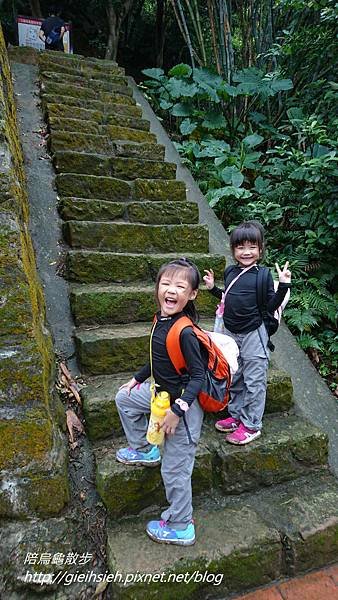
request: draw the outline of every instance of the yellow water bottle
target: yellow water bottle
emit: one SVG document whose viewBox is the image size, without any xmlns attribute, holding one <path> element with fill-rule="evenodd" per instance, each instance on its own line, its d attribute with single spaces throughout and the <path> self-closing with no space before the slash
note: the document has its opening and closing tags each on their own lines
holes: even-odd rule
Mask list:
<svg viewBox="0 0 338 600">
<path fill-rule="evenodd" d="M 147 440 L 150 444 L 157 445 L 161 444 L 164 439 L 164 433 L 161 427 L 163 423 L 166 412 L 170 407 L 170 395 L 164 391 L 156 393 L 155 391 L 152 391 L 151 402 L 151 413 L 150 415 L 147 433 Z"/>
</svg>

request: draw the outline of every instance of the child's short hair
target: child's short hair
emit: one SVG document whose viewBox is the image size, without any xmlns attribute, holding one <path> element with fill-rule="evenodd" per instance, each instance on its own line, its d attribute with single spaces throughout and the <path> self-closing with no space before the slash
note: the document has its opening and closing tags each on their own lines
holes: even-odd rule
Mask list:
<svg viewBox="0 0 338 600">
<path fill-rule="evenodd" d="M 169 272 L 173 273 L 174 272 L 186 270 L 187 275 L 187 279 L 193 290 L 198 290 L 201 279 L 200 273 L 196 265 L 190 260 L 186 258 L 178 258 L 162 265 L 159 270 L 156 278 L 155 289 L 156 301 L 158 297 L 158 293 L 159 283 L 163 274 Z M 199 317 L 193 301 L 189 300 L 184 310 L 185 314 L 191 318 L 194 323 L 198 322 Z"/>
<path fill-rule="evenodd" d="M 234 255 L 234 251 L 237 246 L 241 245 L 246 242 L 257 244 L 259 248 L 260 252 L 260 258 L 262 258 L 264 254 L 265 248 L 265 239 L 263 226 L 259 222 L 254 220 L 244 221 L 233 230 L 230 235 L 230 246 L 232 254 Z"/>
</svg>

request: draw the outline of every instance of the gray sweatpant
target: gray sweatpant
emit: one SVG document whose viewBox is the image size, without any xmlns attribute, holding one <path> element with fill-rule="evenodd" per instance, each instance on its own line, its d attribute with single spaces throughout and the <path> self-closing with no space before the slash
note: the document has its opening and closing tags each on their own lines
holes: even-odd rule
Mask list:
<svg viewBox="0 0 338 600">
<path fill-rule="evenodd" d="M 197 446 L 200 436 L 204 412 L 196 399 L 180 421 L 174 435 L 166 435 L 163 446 L 161 472 L 169 507 L 161 513 L 161 518 L 169 522 L 171 527 L 178 530 L 186 528 L 187 524 L 191 521 L 193 513 L 191 479 Z M 150 406 L 151 395 L 149 382 L 145 382 L 133 388 L 129 396 L 124 388 L 116 394 L 116 403 L 120 417 L 129 445 L 135 450 L 147 451 L 151 447 L 146 440 L 146 436 Z"/>
<path fill-rule="evenodd" d="M 234 339 L 239 347 L 238 370 L 235 374 L 230 389 L 230 399 L 228 407 L 229 414 L 236 419 L 240 419 L 243 424 L 250 429 L 259 430 L 262 428 L 262 422 L 265 406 L 266 396 L 267 374 L 269 359 L 269 352 L 267 348 L 268 335 L 265 327 L 263 323 L 259 328 L 246 334 L 234 334 L 225 328 L 225 333 Z"/>
</svg>

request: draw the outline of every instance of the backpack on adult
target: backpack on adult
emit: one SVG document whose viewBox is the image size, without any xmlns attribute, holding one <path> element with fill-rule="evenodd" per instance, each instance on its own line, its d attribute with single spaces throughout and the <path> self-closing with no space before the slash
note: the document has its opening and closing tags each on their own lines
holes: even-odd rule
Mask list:
<svg viewBox="0 0 338 600">
<path fill-rule="evenodd" d="M 49 45 L 55 45 L 60 39 L 61 35 L 60 28 L 55 27 L 50 31 L 46 37 L 46 43 Z"/>
<path fill-rule="evenodd" d="M 267 308 L 268 298 L 268 283 L 270 272 L 267 267 L 259 267 L 257 278 L 257 303 L 260 311 L 269 337 L 268 344 L 268 348 L 273 352 L 275 348 L 274 344 L 271 342 L 270 337 L 277 332 L 281 320 L 282 313 L 290 297 L 290 290 L 288 289 L 282 304 L 275 310 L 273 314 L 269 313 Z M 276 292 L 279 282 L 274 280 L 274 286 Z"/>
<path fill-rule="evenodd" d="M 179 375 L 183 375 L 186 371 L 186 363 L 180 345 L 180 335 L 183 329 L 191 326 L 199 342 L 208 351 L 208 362 L 204 384 L 198 396 L 199 403 L 205 412 L 218 412 L 222 410 L 227 406 L 229 399 L 229 390 L 231 382 L 231 373 L 229 364 L 224 355 L 223 351 L 212 339 L 212 335 L 205 331 L 195 324 L 186 316 L 182 316 L 175 322 L 169 330 L 166 340 L 166 348 L 170 359 L 175 369 Z"/>
</svg>

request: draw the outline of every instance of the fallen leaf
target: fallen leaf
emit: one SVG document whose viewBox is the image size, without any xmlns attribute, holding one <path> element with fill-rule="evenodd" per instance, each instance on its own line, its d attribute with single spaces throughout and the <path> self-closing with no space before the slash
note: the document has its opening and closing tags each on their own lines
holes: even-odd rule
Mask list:
<svg viewBox="0 0 338 600">
<path fill-rule="evenodd" d="M 101 581 L 97 586 L 94 593 L 93 598 L 96 598 L 105 591 L 108 585 L 108 582 L 106 581 Z"/>
<path fill-rule="evenodd" d="M 81 403 L 81 399 L 78 388 L 75 382 L 71 382 L 73 383 L 70 383 L 69 387 L 72 394 L 80 405 Z"/>
<path fill-rule="evenodd" d="M 59 366 L 63 374 L 69 381 L 73 381 L 73 379 L 69 371 L 66 366 L 63 362 L 60 362 Z"/>
<path fill-rule="evenodd" d="M 73 429 L 77 430 L 80 434 L 84 432 L 84 428 L 81 422 L 73 410 L 69 409 L 67 410 L 66 411 L 66 422 L 69 433 L 70 442 L 73 443 L 75 442 L 74 438 L 74 434 Z"/>
</svg>

